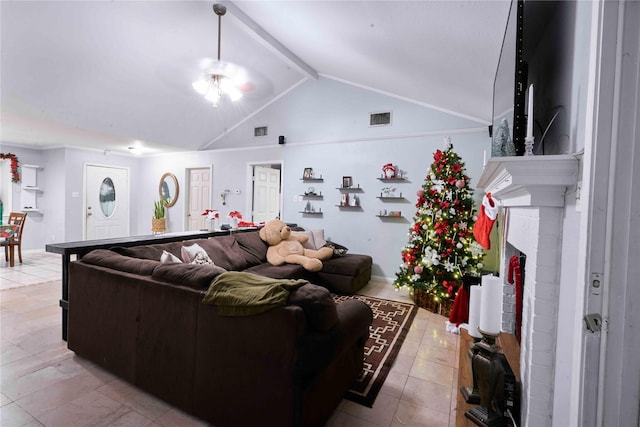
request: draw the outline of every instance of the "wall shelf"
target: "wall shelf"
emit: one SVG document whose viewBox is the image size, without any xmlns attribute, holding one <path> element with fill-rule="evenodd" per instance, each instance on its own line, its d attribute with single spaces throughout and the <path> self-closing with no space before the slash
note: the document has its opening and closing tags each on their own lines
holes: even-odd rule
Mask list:
<svg viewBox="0 0 640 427">
<path fill-rule="evenodd" d="M 323 215 L 323 212 L 319 211 L 300 211 L 298 212 L 304 215 Z"/>
<path fill-rule="evenodd" d="M 313 199 L 320 200 L 324 198 L 324 195 L 316 194 L 301 194 L 303 195 L 299 195 L 304 199 Z"/>
<path fill-rule="evenodd" d="M 383 182 L 409 182 L 407 179 L 403 178 L 384 178 L 378 177 L 377 179 Z"/>
<path fill-rule="evenodd" d="M 42 211 L 38 209 L 34 208 L 24 208 L 20 210 L 23 212 L 30 212 L 35 213 L 42 214 Z"/>
<path fill-rule="evenodd" d="M 38 187 L 37 182 L 37 171 L 41 169 L 39 165 L 23 164 L 22 167 L 21 201 L 20 204 L 22 207 L 21 211 L 42 214 L 42 211 L 37 208 L 38 196 L 43 190 Z"/>
<path fill-rule="evenodd" d="M 406 198 L 402 196 L 377 196 L 377 198 L 383 201 L 397 201 L 406 200 Z"/>
<path fill-rule="evenodd" d="M 322 182 L 325 180 L 322 178 L 299 178 L 304 182 Z"/>
<path fill-rule="evenodd" d="M 334 206 L 341 208 L 339 209 L 352 210 L 362 210 L 362 207 L 358 205 L 359 206 L 343 205 L 336 205 Z"/>
<path fill-rule="evenodd" d="M 337 187 L 336 189 L 341 191 L 342 192 L 361 192 L 365 191 L 360 187 L 359 186 L 355 187 Z"/>
</svg>

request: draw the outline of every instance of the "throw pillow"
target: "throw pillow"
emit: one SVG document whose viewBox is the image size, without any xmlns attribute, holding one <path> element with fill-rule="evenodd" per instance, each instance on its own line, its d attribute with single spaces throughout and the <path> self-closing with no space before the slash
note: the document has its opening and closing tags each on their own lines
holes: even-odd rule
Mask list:
<svg viewBox="0 0 640 427">
<path fill-rule="evenodd" d="M 335 243 L 336 242 L 327 241 L 325 245 L 323 246 L 333 249 L 334 253 L 334 256 L 340 257 L 346 255 L 348 251 L 348 248 L 339 244 Z"/>
<path fill-rule="evenodd" d="M 312 236 L 313 234 L 314 245 L 315 245 L 314 249 L 319 249 L 325 246 L 326 242 L 325 238 L 324 237 L 324 229 L 318 229 L 316 230 L 311 230 Z"/>
<path fill-rule="evenodd" d="M 304 248 L 313 250 L 317 250 L 324 246 L 326 242 L 324 238 L 324 229 L 315 229 L 317 230 L 296 231 L 292 231 L 292 234 L 302 234 L 308 236 L 308 241 L 302 244 Z"/>
<path fill-rule="evenodd" d="M 159 260 L 163 263 L 182 263 L 182 260 L 176 256 L 169 252 L 165 250 L 163 250 L 163 252 Z"/>
<path fill-rule="evenodd" d="M 196 243 L 190 246 L 182 246 L 181 251 L 181 255 L 183 263 L 192 263 L 196 257 L 197 253 L 203 253 L 208 256 L 206 251 L 199 245 Z"/>
<path fill-rule="evenodd" d="M 215 265 L 214 263 L 206 252 L 202 251 L 197 253 L 191 264 L 200 265 Z"/>
</svg>

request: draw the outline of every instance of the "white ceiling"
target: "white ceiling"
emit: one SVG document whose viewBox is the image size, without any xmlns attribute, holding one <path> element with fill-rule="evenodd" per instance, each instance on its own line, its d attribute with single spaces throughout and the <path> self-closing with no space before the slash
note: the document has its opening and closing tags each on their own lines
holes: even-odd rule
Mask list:
<svg viewBox="0 0 640 427">
<path fill-rule="evenodd" d="M 487 1 L 261 1 L 223 2 L 230 8 L 222 20 L 221 60 L 245 67 L 252 87 L 239 102 L 214 108 L 190 88 L 202 69 L 217 56 L 217 18 L 212 9 L 213 1 L 84 1 L 0 2 L 1 78 L 0 141 L 8 143 L 42 146 L 80 146 L 121 151 L 139 143 L 148 152 L 203 149 L 235 124 L 314 74 L 378 91 L 487 123 L 491 119 L 493 81 L 510 3 L 505 0 Z"/>
</svg>

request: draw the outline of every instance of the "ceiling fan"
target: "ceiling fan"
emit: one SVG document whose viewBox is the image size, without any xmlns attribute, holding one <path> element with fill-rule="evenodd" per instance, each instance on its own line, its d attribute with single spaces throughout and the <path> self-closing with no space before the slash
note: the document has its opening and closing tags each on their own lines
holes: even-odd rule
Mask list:
<svg viewBox="0 0 640 427">
<path fill-rule="evenodd" d="M 242 98 L 243 93 L 252 89 L 253 85 L 248 82 L 248 78 L 246 70 L 239 66 L 230 63 L 222 62 L 220 58 L 221 42 L 221 20 L 227 9 L 224 5 L 218 4 L 213 4 L 213 11 L 218 17 L 218 48 L 217 61 L 207 67 L 198 80 L 192 83 L 192 87 L 215 107 L 217 107 L 219 103 L 225 96 L 234 102 Z"/>
</svg>

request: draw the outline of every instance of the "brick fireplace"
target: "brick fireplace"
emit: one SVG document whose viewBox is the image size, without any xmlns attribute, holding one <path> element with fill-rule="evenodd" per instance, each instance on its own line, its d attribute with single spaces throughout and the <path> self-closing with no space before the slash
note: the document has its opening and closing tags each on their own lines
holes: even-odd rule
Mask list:
<svg viewBox="0 0 640 427">
<path fill-rule="evenodd" d="M 552 421 L 557 319 L 559 294 L 561 250 L 566 189 L 575 186 L 578 167 L 578 160 L 572 155 L 537 156 L 492 158 L 487 163 L 478 184 L 479 188 L 491 193 L 502 204 L 504 213 L 503 222 L 504 237 L 500 243 L 500 273 L 506 293 L 503 298 L 504 308 L 502 324 L 504 332 L 513 332 L 515 314 L 509 306 L 514 302 L 513 287 L 507 283 L 508 262 L 512 255 L 526 254 L 526 264 L 523 273 L 522 318 L 520 358 L 521 398 L 521 426 L 552 426 Z"/>
</svg>

